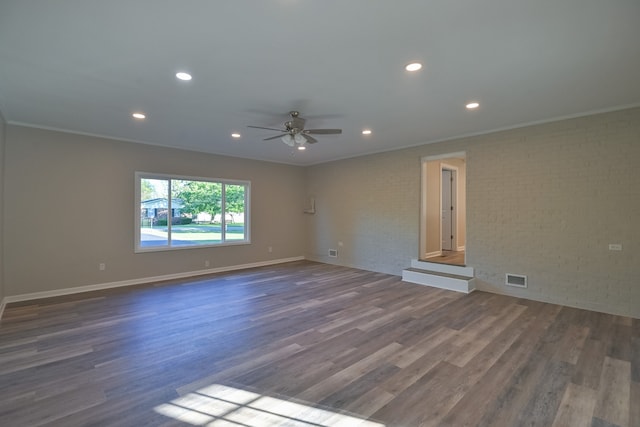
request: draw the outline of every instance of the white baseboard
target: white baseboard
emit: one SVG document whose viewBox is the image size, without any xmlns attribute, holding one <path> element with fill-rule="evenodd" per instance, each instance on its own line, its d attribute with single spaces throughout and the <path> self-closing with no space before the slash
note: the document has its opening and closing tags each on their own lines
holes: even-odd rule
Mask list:
<svg viewBox="0 0 640 427">
<path fill-rule="evenodd" d="M 435 252 L 425 253 L 422 259 L 430 258 L 431 257 L 440 256 L 442 255 L 442 251 L 433 251 Z"/>
<path fill-rule="evenodd" d="M 38 299 L 47 298 L 105 289 L 129 286 L 192 277 L 217 273 L 265 266 L 278 264 L 295 261 L 304 260 L 304 255 L 295 257 L 273 260 L 245 264 L 221 267 L 203 270 L 192 271 L 166 275 L 158 276 L 146 277 L 135 279 L 82 286 L 39 292 L 10 296 L 6 296 L 3 300 L 1 308 L 2 310 L 7 303 L 19 302 Z M 0 309 L 0 317 L 2 312 Z"/>
<path fill-rule="evenodd" d="M 435 251 L 428 253 L 424 254 L 422 258 L 420 259 L 424 259 L 437 256 L 441 256 L 443 255 L 443 251 L 441 250 L 439 251 Z M 461 252 L 461 251 L 465 251 L 465 246 L 458 246 L 457 248 L 456 246 L 456 251 Z"/>
<path fill-rule="evenodd" d="M 518 298 L 557 305 L 592 311 L 608 314 L 633 318 L 640 319 L 640 311 L 636 310 L 632 310 L 622 309 L 597 302 L 580 300 L 569 300 L 561 297 L 538 294 L 534 294 L 530 292 L 522 292 L 517 287 L 515 292 L 510 292 L 506 289 L 502 289 L 490 286 L 483 286 L 481 280 L 477 289 L 481 291 Z"/>
</svg>

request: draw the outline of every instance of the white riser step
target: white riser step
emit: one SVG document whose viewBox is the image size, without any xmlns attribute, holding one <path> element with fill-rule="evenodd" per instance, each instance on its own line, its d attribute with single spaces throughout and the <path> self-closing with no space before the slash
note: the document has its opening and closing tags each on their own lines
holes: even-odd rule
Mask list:
<svg viewBox="0 0 640 427">
<path fill-rule="evenodd" d="M 471 277 L 459 276 L 433 271 L 422 270 L 413 268 L 403 270 L 402 275 L 402 280 L 407 282 L 434 287 L 468 294 L 475 290 L 475 278 Z"/>
</svg>

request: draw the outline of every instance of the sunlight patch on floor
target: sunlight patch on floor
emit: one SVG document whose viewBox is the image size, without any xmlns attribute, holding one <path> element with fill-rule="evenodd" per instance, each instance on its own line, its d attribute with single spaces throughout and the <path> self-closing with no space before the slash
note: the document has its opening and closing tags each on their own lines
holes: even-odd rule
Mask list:
<svg viewBox="0 0 640 427">
<path fill-rule="evenodd" d="M 349 415 L 337 413 L 326 409 L 321 409 L 299 403 L 272 397 L 224 385 L 215 384 L 190 393 L 154 408 L 157 413 L 179 421 L 199 426 L 213 426 L 217 427 L 228 426 L 263 427 L 269 426 L 332 427 L 339 426 L 386 427 L 382 424 L 365 420 Z"/>
</svg>

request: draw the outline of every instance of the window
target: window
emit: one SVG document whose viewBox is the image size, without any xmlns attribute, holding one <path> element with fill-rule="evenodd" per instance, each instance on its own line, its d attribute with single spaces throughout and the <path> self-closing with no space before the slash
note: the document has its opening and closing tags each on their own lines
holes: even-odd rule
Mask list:
<svg viewBox="0 0 640 427">
<path fill-rule="evenodd" d="M 177 177 L 137 172 L 136 177 L 136 220 L 136 237 L 135 248 L 136 252 L 177 249 L 207 246 L 249 243 L 249 208 L 250 182 L 186 177 Z"/>
</svg>

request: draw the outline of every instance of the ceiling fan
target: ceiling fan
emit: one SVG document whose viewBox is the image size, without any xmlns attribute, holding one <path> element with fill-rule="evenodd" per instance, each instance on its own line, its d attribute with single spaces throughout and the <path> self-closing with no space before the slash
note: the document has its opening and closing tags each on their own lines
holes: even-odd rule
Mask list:
<svg viewBox="0 0 640 427">
<path fill-rule="evenodd" d="M 319 141 L 310 135 L 314 134 L 317 135 L 338 134 L 342 134 L 342 129 L 306 129 L 304 128 L 306 120 L 300 116 L 298 111 L 290 111 L 291 120 L 285 122 L 284 125 L 285 129 L 281 129 L 257 126 L 247 126 L 251 128 L 263 129 L 281 132 L 281 134 L 266 138 L 264 138 L 265 141 L 280 138 L 283 142 L 291 147 L 297 146 L 302 148 L 307 143 L 315 143 Z"/>
</svg>

